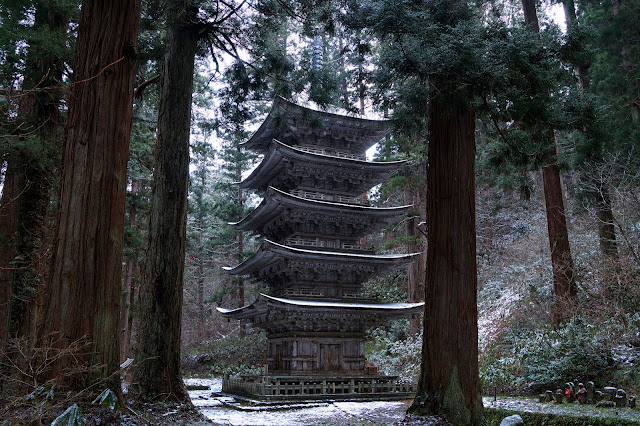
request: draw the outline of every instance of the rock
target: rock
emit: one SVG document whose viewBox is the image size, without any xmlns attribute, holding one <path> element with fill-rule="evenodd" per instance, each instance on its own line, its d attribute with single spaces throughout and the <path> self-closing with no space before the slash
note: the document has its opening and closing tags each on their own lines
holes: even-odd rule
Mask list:
<svg viewBox="0 0 640 426">
<path fill-rule="evenodd" d="M 505 418 L 501 421 L 500 426 L 521 426 L 525 425 L 523 420 L 520 416 L 516 414 Z"/>
<path fill-rule="evenodd" d="M 544 394 L 539 394 L 538 397 L 540 403 L 542 403 L 546 402 L 545 399 L 546 399 L 546 395 Z"/>
<path fill-rule="evenodd" d="M 637 396 L 633 395 L 628 398 L 629 407 L 632 408 L 632 409 L 636 407 L 636 397 Z"/>
<path fill-rule="evenodd" d="M 606 395 L 601 391 L 595 391 L 595 401 L 596 403 L 605 399 Z"/>
<path fill-rule="evenodd" d="M 615 403 L 612 401 L 606 400 L 602 400 L 604 401 L 599 401 L 596 405 L 596 407 L 601 408 L 611 408 L 615 407 Z"/>
</svg>

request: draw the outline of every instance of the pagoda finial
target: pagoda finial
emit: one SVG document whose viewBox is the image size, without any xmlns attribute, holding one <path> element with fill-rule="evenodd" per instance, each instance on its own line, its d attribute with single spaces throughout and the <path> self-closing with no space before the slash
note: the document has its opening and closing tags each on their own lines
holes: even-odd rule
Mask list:
<svg viewBox="0 0 640 426">
<path fill-rule="evenodd" d="M 323 63 L 323 54 L 322 41 L 320 37 L 320 30 L 317 25 L 314 29 L 314 36 L 312 46 L 312 70 L 321 70 Z"/>
</svg>

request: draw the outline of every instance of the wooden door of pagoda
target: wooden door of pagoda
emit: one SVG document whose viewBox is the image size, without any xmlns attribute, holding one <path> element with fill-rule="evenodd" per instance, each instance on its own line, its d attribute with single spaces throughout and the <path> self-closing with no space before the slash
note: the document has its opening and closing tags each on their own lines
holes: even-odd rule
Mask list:
<svg viewBox="0 0 640 426">
<path fill-rule="evenodd" d="M 337 344 L 320 344 L 320 363 L 319 361 L 321 371 L 336 371 L 341 370 L 341 358 L 340 353 L 341 345 Z"/>
</svg>

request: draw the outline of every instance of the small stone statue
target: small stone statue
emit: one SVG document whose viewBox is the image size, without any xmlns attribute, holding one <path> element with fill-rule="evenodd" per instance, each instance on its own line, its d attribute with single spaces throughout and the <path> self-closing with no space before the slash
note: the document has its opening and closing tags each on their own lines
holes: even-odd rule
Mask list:
<svg viewBox="0 0 640 426">
<path fill-rule="evenodd" d="M 574 387 L 572 382 L 566 382 L 565 385 L 564 393 L 568 403 L 573 402 L 574 399 L 573 388 Z"/>
<path fill-rule="evenodd" d="M 579 383 L 578 385 L 578 389 L 576 392 L 576 397 L 578 401 L 581 405 L 583 405 L 587 403 L 587 389 L 585 388 L 583 383 Z"/>
<path fill-rule="evenodd" d="M 562 389 L 557 389 L 554 396 L 555 398 L 555 402 L 558 404 L 562 404 L 563 402 L 564 394 Z"/>
<path fill-rule="evenodd" d="M 603 391 L 607 397 L 607 400 L 612 401 L 613 401 L 617 391 L 617 388 L 615 387 L 605 387 L 604 386 Z"/>
<path fill-rule="evenodd" d="M 595 391 L 595 402 L 597 403 L 605 399 L 606 397 L 605 393 L 601 391 Z"/>
<path fill-rule="evenodd" d="M 628 401 L 629 407 L 633 409 L 636 407 L 636 396 L 634 395 L 630 396 L 629 395 Z"/>
<path fill-rule="evenodd" d="M 545 402 L 547 402 L 548 403 L 553 401 L 554 400 L 554 396 L 553 391 L 549 390 L 548 389 L 545 393 Z"/>
<path fill-rule="evenodd" d="M 593 381 L 588 381 L 586 384 L 586 388 L 587 392 L 586 396 L 586 400 L 588 404 L 593 404 L 596 402 L 595 397 L 595 385 Z"/>
<path fill-rule="evenodd" d="M 618 389 L 614 398 L 614 401 L 617 407 L 625 407 L 627 402 L 626 392 L 622 389 Z"/>
</svg>

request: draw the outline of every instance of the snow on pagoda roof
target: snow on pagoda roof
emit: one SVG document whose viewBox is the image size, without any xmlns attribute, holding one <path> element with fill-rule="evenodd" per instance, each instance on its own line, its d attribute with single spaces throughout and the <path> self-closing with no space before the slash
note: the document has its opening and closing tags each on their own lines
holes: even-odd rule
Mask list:
<svg viewBox="0 0 640 426">
<path fill-rule="evenodd" d="M 338 173 L 351 176 L 359 181 L 354 189 L 355 193 L 361 193 L 380 183 L 406 163 L 406 160 L 387 162 L 372 162 L 365 160 L 339 157 L 309 152 L 283 143 L 277 140 L 273 139 L 269 148 L 262 161 L 240 185 L 244 189 L 266 190 L 272 183 L 274 179 L 281 178 L 284 172 L 288 171 L 288 164 L 298 162 L 305 167 L 312 168 L 313 166 L 323 169 L 321 173 L 319 170 L 316 175 L 328 177 L 333 176 Z"/>
<path fill-rule="evenodd" d="M 283 258 L 290 259 L 319 260 L 325 262 L 329 262 L 328 265 L 333 265 L 338 262 L 347 263 L 365 263 L 384 267 L 389 266 L 393 266 L 409 262 L 421 253 L 401 254 L 371 254 L 349 253 L 296 248 L 279 244 L 265 239 L 256 253 L 250 258 L 234 267 L 223 267 L 224 270 L 233 275 L 248 275 L 271 264 L 279 263 Z"/>
<path fill-rule="evenodd" d="M 260 229 L 275 218 L 286 212 L 286 207 L 292 207 L 298 209 L 322 212 L 320 218 L 324 218 L 328 221 L 335 220 L 336 217 L 344 216 L 363 215 L 367 217 L 374 216 L 378 218 L 375 224 L 367 220 L 370 225 L 362 231 L 369 231 L 378 229 L 393 222 L 403 215 L 407 214 L 413 205 L 408 205 L 396 207 L 374 207 L 361 205 L 340 203 L 331 201 L 309 199 L 290 194 L 273 187 L 269 187 L 262 202 L 256 208 L 240 221 L 230 223 L 235 229 L 245 231 L 257 231 L 261 233 Z"/>
<path fill-rule="evenodd" d="M 258 297 L 252 304 L 240 308 L 228 309 L 219 307 L 215 308 L 227 318 L 242 319 L 253 317 L 263 312 L 268 307 L 295 309 L 328 310 L 370 311 L 379 312 L 408 314 L 413 313 L 423 306 L 425 302 L 415 303 L 365 303 L 335 302 L 316 300 L 306 300 L 290 299 L 271 296 L 261 293 Z"/>
<path fill-rule="evenodd" d="M 390 121 L 386 120 L 373 119 L 355 115 L 351 116 L 332 112 L 324 111 L 308 106 L 302 106 L 284 98 L 277 96 L 274 101 L 269 113 L 258 130 L 252 135 L 250 139 L 241 145 L 245 148 L 264 153 L 269 147 L 273 138 L 285 140 L 308 137 L 309 132 L 329 133 L 336 137 L 343 138 L 353 152 L 363 152 L 386 136 L 391 130 Z"/>
</svg>

